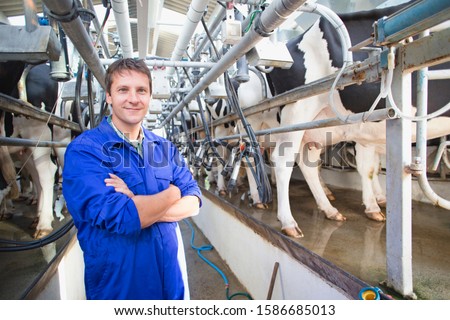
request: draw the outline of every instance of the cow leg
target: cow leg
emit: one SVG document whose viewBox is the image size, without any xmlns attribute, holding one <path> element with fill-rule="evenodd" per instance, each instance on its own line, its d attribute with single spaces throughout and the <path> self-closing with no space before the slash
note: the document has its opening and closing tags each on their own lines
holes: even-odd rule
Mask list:
<svg viewBox="0 0 450 320">
<path fill-rule="evenodd" d="M 357 169 L 361 177 L 362 187 L 363 202 L 365 206 L 365 212 L 367 217 L 372 220 L 379 221 L 385 221 L 386 219 L 379 206 L 378 205 L 373 188 L 373 180 L 375 169 L 376 171 L 375 167 L 378 167 L 378 161 L 375 165 L 374 159 L 376 160 L 377 156 L 376 155 L 375 147 L 371 146 L 363 146 L 358 143 L 355 146 L 356 151 L 356 155 Z"/>
<path fill-rule="evenodd" d="M 39 220 L 34 237 L 38 239 L 46 236 L 53 230 L 52 225 L 53 218 L 54 178 L 57 168 L 50 158 L 51 148 L 36 148 L 33 153 L 34 164 L 39 176 L 39 180 L 40 190 L 38 202 L 38 214 Z"/>
<path fill-rule="evenodd" d="M 318 168 L 319 174 L 319 178 L 322 188 L 324 191 L 329 201 L 333 201 L 336 200 L 336 199 L 332 192 L 328 187 L 324 181 L 320 172 L 321 167 Z"/>
<path fill-rule="evenodd" d="M 303 233 L 294 219 L 291 212 L 289 194 L 289 186 L 294 164 L 296 159 L 296 152 L 299 148 L 300 142 L 303 137 L 303 131 L 298 132 L 293 132 L 276 135 L 276 144 L 271 157 L 272 158 L 272 162 L 276 164 L 275 168 L 277 191 L 277 219 L 281 222 L 282 232 L 289 236 L 297 238 L 304 237 Z"/>
<path fill-rule="evenodd" d="M 258 209 L 267 209 L 268 205 L 262 202 L 260 199 L 259 193 L 257 189 L 257 184 L 253 174 L 254 168 L 252 169 L 250 166 L 253 164 L 247 164 L 246 162 L 245 168 L 248 181 L 249 185 L 250 196 L 252 200 L 253 204 L 253 206 L 257 208 Z"/>
<path fill-rule="evenodd" d="M 29 148 L 32 152 L 32 156 L 28 162 L 33 165 L 29 169 L 34 171 L 33 178 L 33 185 L 35 185 L 38 191 L 38 206 L 37 215 L 39 219 L 34 236 L 36 238 L 41 238 L 47 235 L 53 230 L 52 226 L 53 216 L 54 180 L 57 167 L 51 160 L 51 148 L 45 147 Z M 32 119 L 26 119 L 23 117 L 14 117 L 14 128 L 19 128 L 18 134 L 24 138 L 29 139 L 36 139 L 37 136 L 40 140 L 51 141 L 51 132 L 48 126 L 40 121 Z"/>
<path fill-rule="evenodd" d="M 39 182 L 39 175 L 34 164 L 32 152 L 31 148 L 27 148 L 15 154 L 15 158 L 20 162 L 21 166 L 20 172 L 21 178 L 21 183 L 22 193 L 25 198 L 29 201 L 29 205 L 35 205 L 39 203 L 39 196 L 41 193 L 41 186 Z M 39 213 L 37 213 L 29 227 L 31 229 L 36 229 L 39 219 Z"/>
<path fill-rule="evenodd" d="M 320 161 L 321 149 L 314 147 L 310 147 L 302 143 L 300 151 L 301 158 L 299 162 L 299 165 L 303 175 L 315 199 L 318 206 L 319 210 L 323 211 L 328 219 L 332 220 L 341 221 L 345 221 L 346 219 L 336 208 L 331 205 L 323 188 L 320 177 L 319 168 Z M 302 156 L 305 155 L 306 157 Z"/>
<path fill-rule="evenodd" d="M 380 154 L 377 152 L 375 152 L 374 159 L 374 169 L 373 182 L 372 180 L 374 194 L 377 202 L 380 207 L 386 207 L 386 197 L 385 193 L 382 188 L 379 180 L 380 160 Z"/>
</svg>

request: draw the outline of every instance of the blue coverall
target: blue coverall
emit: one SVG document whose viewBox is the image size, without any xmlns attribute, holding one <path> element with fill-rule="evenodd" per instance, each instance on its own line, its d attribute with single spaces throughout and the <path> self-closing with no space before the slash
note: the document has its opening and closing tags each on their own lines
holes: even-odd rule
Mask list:
<svg viewBox="0 0 450 320">
<path fill-rule="evenodd" d="M 179 188 L 182 196 L 194 195 L 200 198 L 201 192 L 191 173 L 174 145 L 167 140 L 145 129 L 142 147 L 142 158 L 133 146 L 117 134 L 105 117 L 98 127 L 85 132 L 70 143 L 65 154 L 65 165 L 63 171 L 63 193 L 78 232 L 77 236 L 84 254 L 86 299 L 183 299 L 184 291 L 183 281 L 177 258 L 178 243 L 176 232 L 177 223 L 158 222 L 142 230 L 135 203 L 128 196 L 115 191 L 113 187 L 106 187 L 104 179 L 109 177 L 108 173 L 114 173 L 124 180 L 130 190 L 136 195 L 149 195 L 161 192 L 173 184 Z"/>
</svg>

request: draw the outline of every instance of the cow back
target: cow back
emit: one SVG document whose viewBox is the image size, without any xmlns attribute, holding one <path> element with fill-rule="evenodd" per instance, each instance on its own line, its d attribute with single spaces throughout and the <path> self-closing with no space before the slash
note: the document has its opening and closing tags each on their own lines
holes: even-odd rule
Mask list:
<svg viewBox="0 0 450 320">
<path fill-rule="evenodd" d="M 28 102 L 35 106 L 39 108 L 44 104 L 46 112 L 54 112 L 54 108 L 58 97 L 58 82 L 52 79 L 50 75 L 51 70 L 49 65 L 45 63 L 34 66 L 32 69 L 31 69 L 26 79 L 26 84 L 27 96 Z"/>
<path fill-rule="evenodd" d="M 312 32 L 312 27 L 303 33 L 292 39 L 286 44 L 288 49 L 292 56 L 294 63 L 289 70 L 276 68 L 267 76 L 273 94 L 280 94 L 287 91 L 302 86 L 306 83 L 306 77 L 307 67 L 312 68 L 315 66 L 305 65 L 305 53 L 298 48 L 308 32 Z M 351 40 L 352 45 L 359 43 L 370 37 L 373 33 L 374 28 L 373 26 L 374 22 L 383 17 L 388 16 L 398 11 L 412 2 L 387 8 L 343 14 L 339 14 L 347 29 Z M 377 97 L 380 91 L 380 82 L 348 86 L 343 90 L 339 91 L 343 105 L 349 110 L 355 113 L 363 112 L 368 110 Z M 335 70 L 342 67 L 343 63 L 342 49 L 340 39 L 338 34 L 334 27 L 324 18 L 320 18 L 319 23 L 319 28 L 322 34 L 322 39 L 317 39 L 319 45 L 319 40 L 325 40 L 328 53 L 328 61 Z M 450 101 L 450 93 L 448 89 L 450 84 L 450 80 L 429 81 L 428 96 L 428 111 L 432 112 L 445 105 Z M 368 58 L 369 54 L 367 51 L 358 51 L 353 53 L 354 61 L 363 61 Z M 416 73 L 412 74 L 413 83 L 413 89 L 412 104 L 416 105 L 416 92 L 415 88 L 416 78 Z M 450 67 L 450 63 L 440 65 L 429 68 L 437 70 Z M 376 108 L 385 108 L 385 100 L 382 98 Z M 312 52 L 315 48 L 309 48 Z M 333 70 L 328 73 L 331 75 Z M 317 50 L 321 50 L 318 46 Z"/>
</svg>

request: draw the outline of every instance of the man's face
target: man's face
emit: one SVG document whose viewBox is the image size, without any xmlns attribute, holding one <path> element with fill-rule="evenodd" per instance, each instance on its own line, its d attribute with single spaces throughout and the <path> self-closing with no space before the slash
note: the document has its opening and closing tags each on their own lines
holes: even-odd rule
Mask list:
<svg viewBox="0 0 450 320">
<path fill-rule="evenodd" d="M 108 103 L 112 105 L 113 113 L 112 120 L 116 127 L 124 133 L 131 133 L 138 127 L 148 111 L 151 95 L 148 77 L 143 73 L 132 71 L 125 71 L 120 74 L 116 73 L 112 79 L 111 92 L 106 94 L 106 99 Z"/>
</svg>

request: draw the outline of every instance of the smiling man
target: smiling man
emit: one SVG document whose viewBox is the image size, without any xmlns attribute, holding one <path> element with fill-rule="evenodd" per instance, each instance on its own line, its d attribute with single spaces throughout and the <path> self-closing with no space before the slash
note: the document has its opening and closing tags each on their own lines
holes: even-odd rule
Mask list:
<svg viewBox="0 0 450 320">
<path fill-rule="evenodd" d="M 175 146 L 167 140 L 156 135 L 142 127 L 142 122 L 148 111 L 151 99 L 152 87 L 150 71 L 143 60 L 121 59 L 110 65 L 106 75 L 107 102 L 111 104 L 112 115 L 104 118 L 99 126 L 83 133 L 69 144 L 65 156 L 65 166 L 63 172 L 63 192 L 70 213 L 78 230 L 78 239 L 84 254 L 86 299 L 182 299 L 187 296 L 178 255 L 177 221 L 198 214 L 201 194 L 197 184 Z"/>
</svg>

